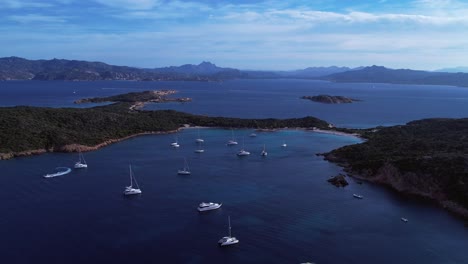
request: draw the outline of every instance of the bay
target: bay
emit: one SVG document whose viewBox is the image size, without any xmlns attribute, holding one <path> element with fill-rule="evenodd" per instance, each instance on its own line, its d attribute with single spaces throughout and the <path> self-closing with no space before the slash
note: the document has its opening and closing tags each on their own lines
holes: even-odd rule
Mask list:
<svg viewBox="0 0 468 264">
<path fill-rule="evenodd" d="M 176 134 L 150 135 L 130 139 L 92 152 L 84 153 L 90 168 L 51 179 L 41 177 L 58 167 L 71 167 L 78 157 L 77 153 L 57 153 L 0 161 L 1 178 L 4 187 L 0 195 L 0 224 L 2 261 L 13 263 L 125 263 L 137 261 L 147 263 L 298 263 L 310 261 L 316 263 L 467 263 L 468 230 L 462 221 L 433 204 L 398 194 L 384 187 L 368 183 L 359 184 L 349 178 L 350 185 L 343 189 L 332 186 L 325 180 L 341 172 L 341 168 L 315 155 L 341 146 L 359 143 L 360 139 L 300 130 L 283 130 L 275 132 L 256 132 L 258 137 L 249 137 L 253 130 L 233 130 L 240 145 L 232 147 L 225 146 L 232 132 L 224 129 L 199 129 L 204 140 L 205 153 L 194 153 L 198 130 L 186 129 Z M 417 86 L 370 84 L 342 84 L 297 80 L 240 80 L 222 83 L 155 82 L 1 82 L 0 104 L 6 106 L 26 104 L 54 107 L 76 107 L 72 101 L 84 97 L 105 96 L 131 91 L 154 89 L 175 89 L 181 92 L 177 95 L 193 97 L 193 102 L 150 105 L 148 109 L 174 109 L 200 114 L 243 117 L 293 117 L 312 115 L 336 124 L 351 127 L 399 124 L 415 119 L 429 117 L 462 117 L 468 115 L 464 107 L 468 94 L 465 88 L 438 86 Z M 300 99 L 301 95 L 312 95 L 317 93 L 343 95 L 364 100 L 350 105 L 324 105 Z M 124 197 L 122 193 L 129 180 L 128 171 L 130 163 L 143 193 L 134 197 Z M 218 248 L 217 240 L 227 235 L 227 216 L 231 217 L 233 235 L 240 240 L 240 244 L 227 248 Z M 223 202 L 219 210 L 201 214 L 195 210 L 199 202 Z M 177 170 L 183 166 L 184 158 L 188 160 L 192 173 L 189 177 L 177 175 Z M 242 141 L 251 155 L 240 159 L 235 154 L 242 146 Z M 168 145 L 177 137 L 181 147 L 176 150 Z M 265 159 L 259 155 L 265 143 L 268 154 Z M 365 196 L 362 200 L 352 198 L 353 192 Z M 409 223 L 400 222 L 401 217 L 409 218 Z M 284 142 L 288 144 L 286 148 L 279 146 Z"/>
</svg>

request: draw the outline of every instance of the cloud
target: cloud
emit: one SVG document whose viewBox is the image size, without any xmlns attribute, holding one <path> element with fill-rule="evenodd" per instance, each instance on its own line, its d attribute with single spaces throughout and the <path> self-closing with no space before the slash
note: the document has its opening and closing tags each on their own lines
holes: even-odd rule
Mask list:
<svg viewBox="0 0 468 264">
<path fill-rule="evenodd" d="M 95 0 L 97 3 L 110 7 L 118 9 L 143 10 L 148 10 L 160 5 L 160 1 L 158 0 Z"/>
<path fill-rule="evenodd" d="M 53 16 L 49 16 L 37 14 L 27 14 L 25 15 L 13 15 L 7 16 L 8 19 L 16 22 L 24 24 L 29 23 L 35 23 L 39 22 L 48 23 L 63 23 L 67 21 L 66 18 L 62 17 Z"/>
<path fill-rule="evenodd" d="M 44 8 L 51 7 L 54 5 L 50 3 L 45 3 L 29 1 L 11 0 L 2 0 L 0 3 L 0 8 L 20 9 L 23 8 Z"/>
</svg>

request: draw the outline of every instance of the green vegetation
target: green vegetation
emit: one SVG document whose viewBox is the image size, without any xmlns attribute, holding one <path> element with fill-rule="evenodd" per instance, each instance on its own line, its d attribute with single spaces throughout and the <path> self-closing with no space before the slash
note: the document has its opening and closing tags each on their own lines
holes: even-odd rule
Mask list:
<svg viewBox="0 0 468 264">
<path fill-rule="evenodd" d="M 29 107 L 14 107 L 0 108 L 0 153 L 6 153 L 26 151 L 38 149 L 59 150 L 65 145 L 74 144 L 93 146 L 109 140 L 123 138 L 139 133 L 161 131 L 171 131 L 179 128 L 184 124 L 213 127 L 254 128 L 271 129 L 285 127 L 311 127 L 326 128 L 328 124 L 324 121 L 313 117 L 298 118 L 281 120 L 277 119 L 246 119 L 200 116 L 168 110 L 162 111 L 129 111 L 130 103 L 117 103 L 111 105 L 84 109 L 68 108 L 57 109 L 53 108 Z"/>
<path fill-rule="evenodd" d="M 349 98 L 342 96 L 321 95 L 316 95 L 318 96 L 304 96 L 300 98 L 304 99 L 308 99 L 317 102 L 329 104 L 333 104 L 350 103 L 357 101 L 360 101 L 355 99 Z"/>
<path fill-rule="evenodd" d="M 423 195 L 444 202 L 449 201 L 454 202 L 468 209 L 468 119 L 429 119 L 414 121 L 402 126 L 382 127 L 363 131 L 364 137 L 368 139 L 365 143 L 346 146 L 325 154 L 326 158 L 346 166 L 348 171 L 374 181 L 386 183 L 401 191 Z"/>
</svg>

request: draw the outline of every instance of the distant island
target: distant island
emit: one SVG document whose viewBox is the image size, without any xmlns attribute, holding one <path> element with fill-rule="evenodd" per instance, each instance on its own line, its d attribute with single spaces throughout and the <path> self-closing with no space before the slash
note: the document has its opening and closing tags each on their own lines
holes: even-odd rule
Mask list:
<svg viewBox="0 0 468 264">
<path fill-rule="evenodd" d="M 157 103 L 170 102 L 188 102 L 192 100 L 191 98 L 168 98 L 167 96 L 177 93 L 177 91 L 173 90 L 153 90 L 151 91 L 135 92 L 106 97 L 100 97 L 80 99 L 73 102 L 76 104 L 91 103 L 114 102 L 122 102 L 133 103 L 130 107 L 131 110 L 136 110 L 141 108 L 147 103 L 153 102 Z"/>
<path fill-rule="evenodd" d="M 303 96 L 300 98 L 304 99 L 313 100 L 311 101 L 328 104 L 333 104 L 352 103 L 360 100 L 358 100 L 341 96 L 321 95 L 318 95 L 314 96 Z"/>
<path fill-rule="evenodd" d="M 468 118 L 462 119 L 428 119 L 410 122 L 404 125 L 361 130 L 361 135 L 367 139 L 364 143 L 346 146 L 324 154 L 325 159 L 343 166 L 348 173 L 354 177 L 388 185 L 400 192 L 422 196 L 436 201 L 444 207 L 468 218 Z"/>
<path fill-rule="evenodd" d="M 219 67 L 212 63 L 204 61 L 197 65 L 189 64 L 157 68 L 142 68 L 110 65 L 102 62 L 96 62 L 60 59 L 42 60 L 32 60 L 16 57 L 5 57 L 0 59 L 0 80 L 55 80 L 78 81 L 122 80 L 133 81 L 221 81 L 235 79 L 280 79 L 284 78 L 301 79 L 322 80 L 334 82 L 343 82 L 370 83 L 372 88 L 375 83 L 412 84 L 468 86 L 468 73 L 456 72 L 435 72 L 404 69 L 391 69 L 380 66 L 359 67 L 353 68 L 332 66 L 328 67 L 311 67 L 304 69 L 287 71 L 243 70 L 231 68 Z"/>
</svg>

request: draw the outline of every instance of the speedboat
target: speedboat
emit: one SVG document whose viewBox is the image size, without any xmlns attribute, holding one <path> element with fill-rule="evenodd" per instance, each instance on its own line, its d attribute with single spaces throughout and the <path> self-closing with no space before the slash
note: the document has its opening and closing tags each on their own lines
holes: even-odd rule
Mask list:
<svg viewBox="0 0 468 264">
<path fill-rule="evenodd" d="M 250 152 L 246 151 L 243 149 L 239 151 L 238 151 L 237 155 L 240 156 L 246 156 L 250 155 Z"/>
<path fill-rule="evenodd" d="M 358 199 L 363 199 L 363 196 L 362 195 L 354 194 L 353 193 L 353 197 L 354 197 Z"/>
<path fill-rule="evenodd" d="M 211 202 L 207 203 L 201 202 L 203 203 L 200 203 L 197 209 L 197 210 L 201 212 L 204 211 L 214 210 L 220 208 L 222 204 L 221 202 L 220 204 Z"/>
</svg>

